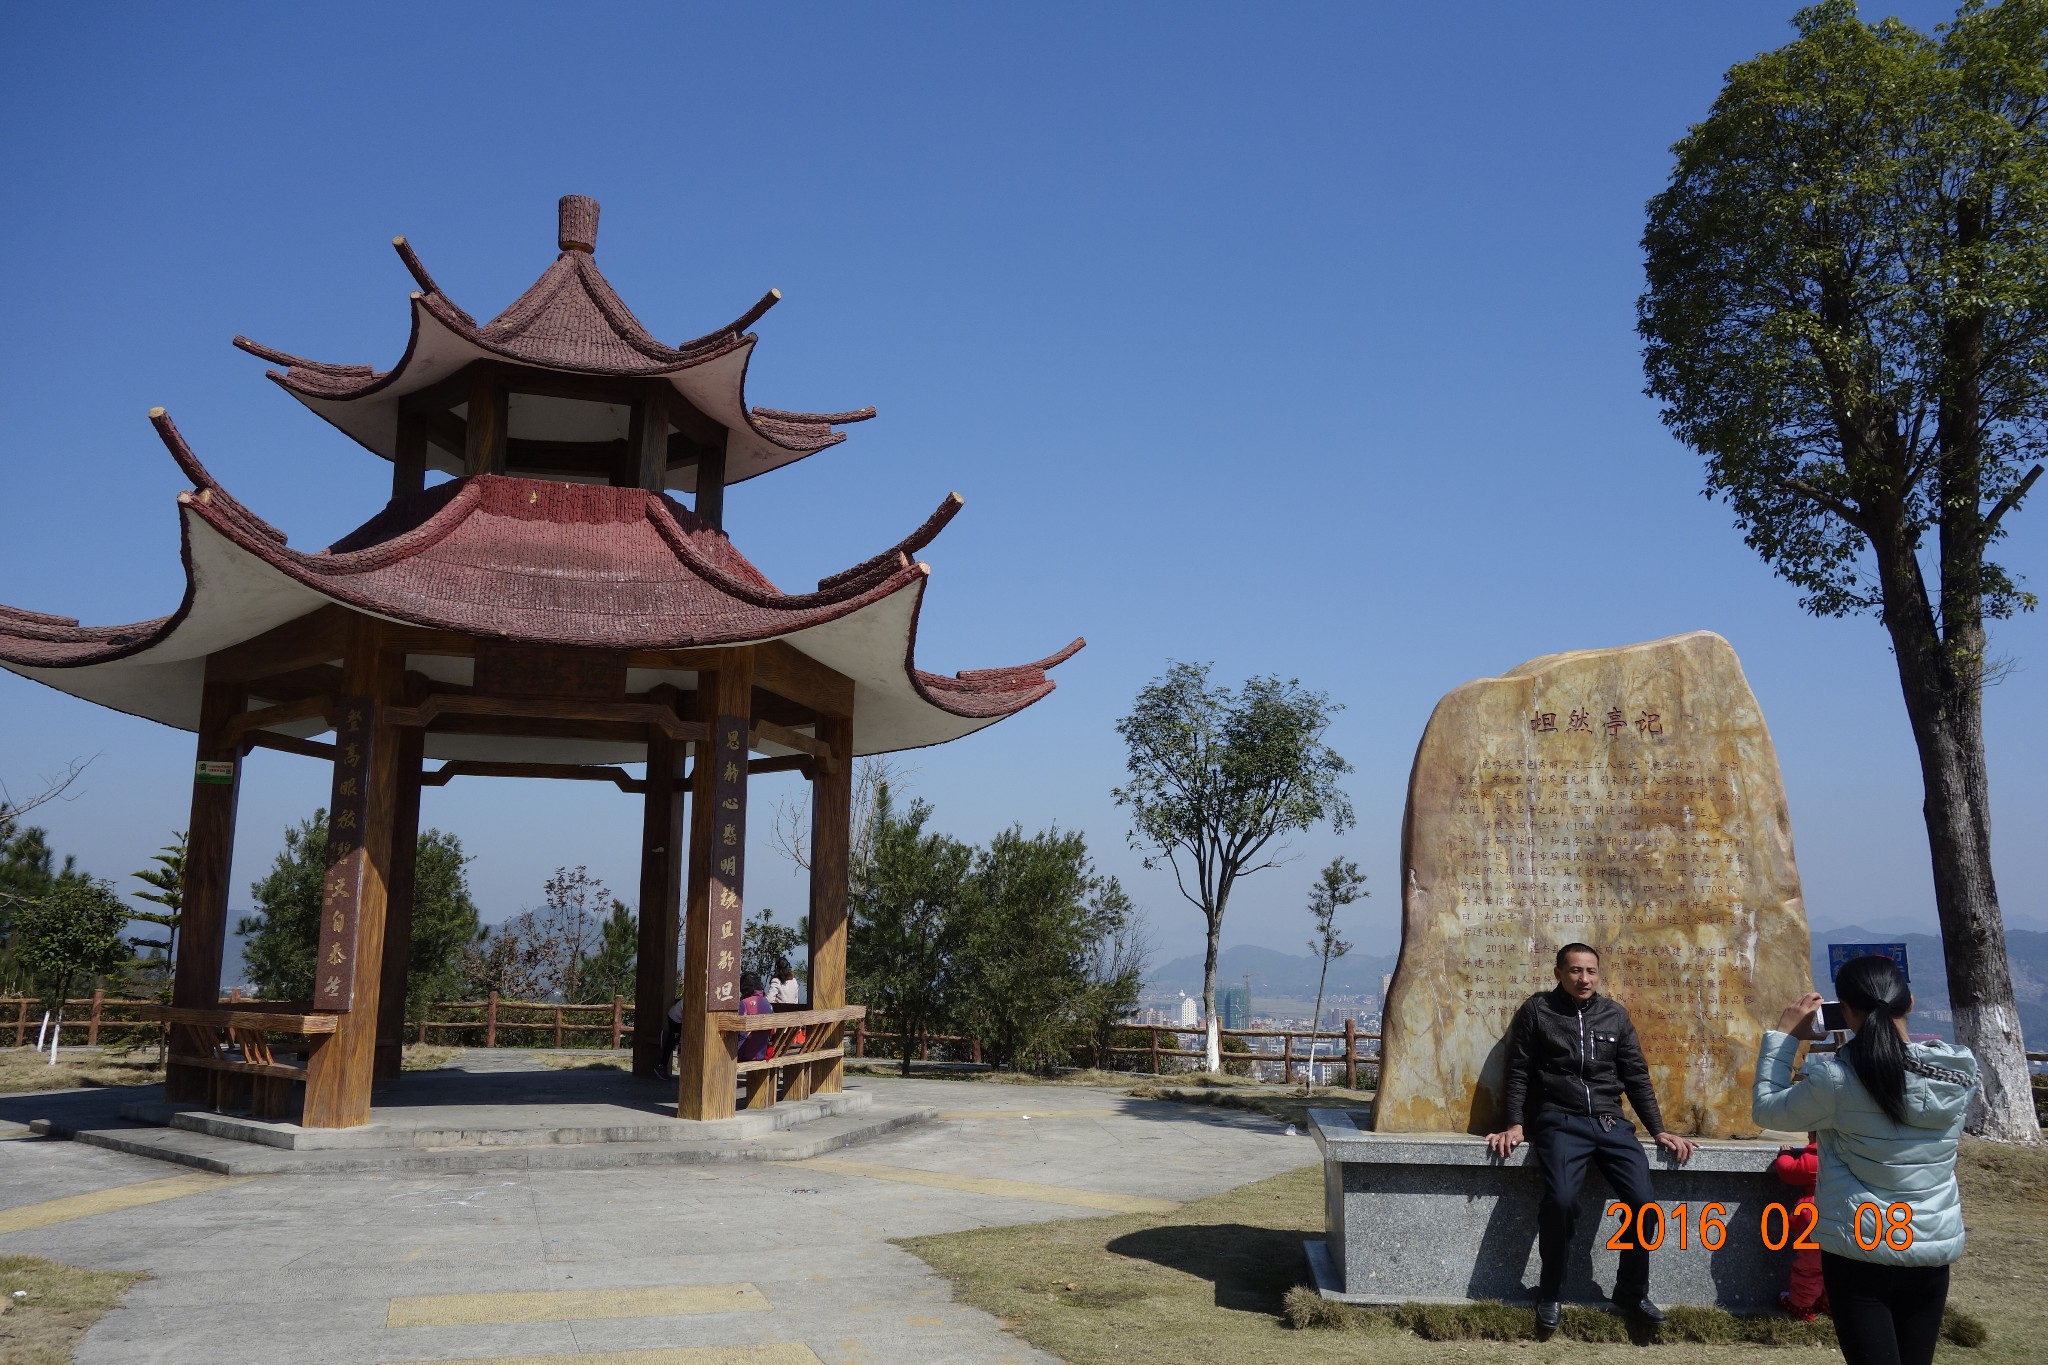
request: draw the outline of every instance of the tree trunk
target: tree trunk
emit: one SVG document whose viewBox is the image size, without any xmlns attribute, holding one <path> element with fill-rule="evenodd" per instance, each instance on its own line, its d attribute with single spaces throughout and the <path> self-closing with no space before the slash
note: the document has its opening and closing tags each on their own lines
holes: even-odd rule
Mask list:
<svg viewBox="0 0 2048 1365">
<path fill-rule="evenodd" d="M 1312 1088 L 1314 1083 L 1314 1062 L 1320 1031 L 1320 1009 L 1326 982 L 1329 957 L 1326 952 L 1322 962 L 1315 1005 L 1311 1020 L 1310 1056 L 1305 1088 Z"/>
<path fill-rule="evenodd" d="M 1968 1131 L 1992 1140 L 2033 1145 L 2042 1142 L 2017 1012 L 2003 924 L 1992 870 L 1988 786 L 1982 730 L 1981 677 L 1983 635 L 1951 617 L 1951 640 L 1940 639 L 1917 567 L 1909 551 L 1880 558 L 1886 593 L 1885 624 L 1890 635 L 1923 774 L 1924 811 L 1956 1038 L 1976 1056 L 1980 1080 L 1966 1123 Z"/>
<path fill-rule="evenodd" d="M 1205 1069 L 1213 1073 L 1221 1071 L 1219 1021 L 1217 1013 L 1215 984 L 1220 941 L 1221 907 L 1207 917 L 1207 932 L 1203 995 L 1206 1025 Z"/>
</svg>

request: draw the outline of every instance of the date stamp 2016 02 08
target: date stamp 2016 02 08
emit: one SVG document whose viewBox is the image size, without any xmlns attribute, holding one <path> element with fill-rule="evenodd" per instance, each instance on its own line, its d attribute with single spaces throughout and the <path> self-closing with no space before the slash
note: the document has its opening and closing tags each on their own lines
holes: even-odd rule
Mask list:
<svg viewBox="0 0 2048 1365">
<path fill-rule="evenodd" d="M 1621 1201 L 1609 1201 L 1604 1214 L 1619 1217 L 1619 1225 L 1604 1243 L 1608 1250 L 1660 1250 L 1669 1234 L 1675 1232 L 1677 1249 L 1688 1249 L 1693 1238 L 1705 1250 L 1716 1251 L 1726 1244 L 1726 1206 L 1715 1201 L 1701 1205 L 1694 1221 L 1688 1203 L 1677 1203 L 1668 1210 L 1655 1202 L 1633 1207 Z M 1912 1207 L 1904 1202 L 1883 1206 L 1868 1201 L 1855 1207 L 1852 1236 L 1863 1251 L 1885 1246 L 1897 1252 L 1913 1246 Z M 1790 1244 L 1795 1250 L 1820 1250 L 1811 1238 L 1820 1214 L 1811 1202 L 1788 1206 L 1778 1203 L 1766 1204 L 1759 1215 L 1759 1236 L 1767 1250 L 1778 1251 Z"/>
</svg>

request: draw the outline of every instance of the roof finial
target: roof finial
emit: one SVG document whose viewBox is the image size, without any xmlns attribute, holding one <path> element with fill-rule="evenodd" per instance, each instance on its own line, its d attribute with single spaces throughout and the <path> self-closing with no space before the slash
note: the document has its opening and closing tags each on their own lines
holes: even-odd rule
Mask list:
<svg viewBox="0 0 2048 1365">
<path fill-rule="evenodd" d="M 559 202 L 558 248 L 563 251 L 577 250 L 593 254 L 597 231 L 600 207 L 594 199 L 579 195 L 566 195 Z"/>
</svg>

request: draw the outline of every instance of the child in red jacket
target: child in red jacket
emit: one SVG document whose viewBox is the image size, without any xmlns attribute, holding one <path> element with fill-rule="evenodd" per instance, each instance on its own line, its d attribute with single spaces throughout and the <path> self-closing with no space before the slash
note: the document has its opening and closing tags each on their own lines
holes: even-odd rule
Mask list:
<svg viewBox="0 0 2048 1365">
<path fill-rule="evenodd" d="M 1780 1304 L 1788 1314 L 1801 1321 L 1810 1321 L 1830 1311 L 1823 1281 L 1820 1250 L 1794 1248 L 1790 1277 L 1792 1286 L 1779 1294 Z M 1798 1191 L 1797 1205 L 1810 1208 L 1813 1204 L 1818 1171 L 1818 1149 L 1812 1133 L 1806 1146 L 1799 1148 L 1782 1147 L 1772 1166 L 1772 1171 L 1782 1182 Z M 1812 1214 L 1796 1214 L 1788 1221 L 1795 1234 L 1809 1227 Z"/>
</svg>

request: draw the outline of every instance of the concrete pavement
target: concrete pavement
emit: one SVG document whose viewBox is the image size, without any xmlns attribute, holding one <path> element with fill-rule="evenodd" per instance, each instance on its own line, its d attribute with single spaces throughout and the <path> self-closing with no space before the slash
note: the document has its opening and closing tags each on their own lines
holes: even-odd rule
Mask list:
<svg viewBox="0 0 2048 1365">
<path fill-rule="evenodd" d="M 949 1286 L 888 1239 L 981 1226 L 1160 1208 L 1316 1161 L 1313 1143 L 1256 1114 L 1132 1099 L 1100 1089 L 853 1077 L 881 1105 L 936 1108 L 937 1120 L 805 1162 L 461 1174 L 370 1172 L 271 1175 L 235 1183 L 187 1174 L 193 1188 L 160 1197 L 137 1188 L 175 1172 L 157 1161 L 50 1139 L 0 1141 L 0 1253 L 30 1253 L 88 1267 L 152 1272 L 84 1341 L 80 1365 L 241 1361 L 350 1364 L 548 1358 L 612 1365 L 754 1365 L 1046 1361 L 982 1313 L 951 1302 Z M 102 1104 L 80 1096 L 6 1097 L 0 1120 L 22 1124 L 25 1109 L 98 1110 Z"/>
</svg>

